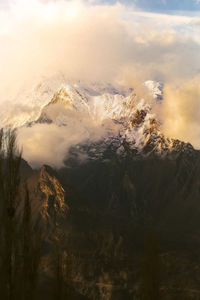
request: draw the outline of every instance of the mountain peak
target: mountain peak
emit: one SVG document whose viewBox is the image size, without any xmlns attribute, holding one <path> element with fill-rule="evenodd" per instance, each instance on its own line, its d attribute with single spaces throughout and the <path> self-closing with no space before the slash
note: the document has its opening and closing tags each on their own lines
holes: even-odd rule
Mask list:
<svg viewBox="0 0 200 300">
<path fill-rule="evenodd" d="M 64 140 L 66 135 L 66 153 L 63 157 L 63 161 L 72 149 L 88 149 L 89 153 L 82 152 L 76 157 L 88 157 L 92 159 L 99 157 L 110 147 L 122 157 L 128 153 L 147 155 L 151 153 L 159 155 L 164 155 L 181 151 L 188 151 L 192 148 L 179 141 L 174 142 L 174 140 L 164 136 L 160 127 L 161 122 L 157 114 L 153 108 L 157 105 L 162 105 L 161 100 L 163 96 L 163 83 L 148 80 L 143 84 L 149 91 L 150 95 L 149 99 L 141 98 L 137 96 L 136 91 L 132 88 L 115 87 L 111 84 L 99 83 L 89 83 L 78 81 L 63 81 L 50 98 L 48 102 L 40 106 L 40 112 L 37 117 L 30 122 L 25 122 L 22 127 L 33 127 L 38 124 L 45 124 L 45 130 L 49 126 L 54 125 L 50 128 L 56 129 L 56 134 L 62 134 L 61 140 Z M 73 133 L 75 139 L 67 137 Z M 41 90 L 41 86 L 37 88 Z"/>
<path fill-rule="evenodd" d="M 67 87 L 63 87 L 57 92 L 56 92 L 52 100 L 51 101 L 48 105 L 52 104 L 56 104 L 60 103 L 66 106 L 67 104 L 71 104 L 72 102 L 72 101 L 68 93 L 67 92 L 68 88 Z"/>
</svg>

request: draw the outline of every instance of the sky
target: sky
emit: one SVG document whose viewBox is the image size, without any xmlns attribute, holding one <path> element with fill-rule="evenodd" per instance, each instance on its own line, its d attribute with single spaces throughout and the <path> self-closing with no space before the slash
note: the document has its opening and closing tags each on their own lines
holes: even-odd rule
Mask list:
<svg viewBox="0 0 200 300">
<path fill-rule="evenodd" d="M 125 5 L 134 5 L 141 9 L 148 11 L 155 11 L 153 12 L 160 11 L 189 11 L 200 10 L 200 1 L 198 0 L 118 0 L 120 1 L 112 0 L 90 0 L 90 3 L 112 4 L 114 4 L 117 2 L 119 2 Z"/>
<path fill-rule="evenodd" d="M 88 2 L 95 4 L 99 3 L 100 4 L 110 4 L 112 5 L 118 2 L 119 2 L 124 5 L 135 5 L 136 7 L 145 11 L 160 12 L 171 12 L 175 11 L 180 13 L 186 11 L 196 11 L 196 12 L 200 11 L 200 0 L 117 0 L 119 1 L 113 0 L 88 0 Z M 7 0 L 1 0 L 0 3 L 0 7 L 3 8 L 8 8 L 9 6 L 13 1 Z M 43 2 L 48 2 L 48 0 L 43 0 Z"/>
<path fill-rule="evenodd" d="M 151 11 L 155 12 L 160 11 L 169 11 L 167 12 L 174 11 L 180 12 L 183 11 L 193 11 L 200 10 L 200 1 L 198 0 L 123 0 L 125 1 L 121 1 L 121 3 L 125 3 L 129 5 L 133 4 L 133 3 L 139 8 L 147 11 Z M 110 0 L 109 3 L 114 3 L 115 1 Z"/>
<path fill-rule="evenodd" d="M 23 112 L 29 111 L 25 104 L 19 106 L 22 90 L 32 88 L 34 83 L 44 77 L 48 78 L 58 73 L 62 73 L 69 78 L 88 80 L 104 81 L 134 87 L 149 79 L 163 81 L 165 85 L 165 95 L 160 115 L 162 119 L 163 131 L 167 136 L 177 138 L 187 142 L 191 142 L 195 147 L 200 148 L 200 13 L 200 1 L 186 0 L 177 1 L 168 0 L 164 1 L 154 0 L 121 1 L 116 2 L 96 0 L 0 0 L 0 111 L 13 108 L 13 114 L 16 110 L 16 106 L 23 107 Z"/>
<path fill-rule="evenodd" d="M 109 77 L 110 73 L 116 75 L 113 71 L 115 62 L 120 70 L 123 64 L 123 69 L 133 66 L 139 70 L 140 63 L 145 72 L 155 79 L 171 80 L 177 77 L 192 76 L 199 68 L 199 55 L 198 55 L 200 40 L 199 30 L 200 26 L 200 0 L 126 0 L 122 1 L 106 0 L 0 0 L 0 41 L 2 46 L 0 50 L 0 56 L 3 66 L 0 71 L 0 80 L 3 75 L 5 84 L 13 77 L 19 79 L 12 83 L 13 90 L 15 85 L 20 85 L 20 79 L 25 80 L 34 75 L 38 76 L 44 72 L 56 72 L 59 67 L 63 72 L 76 73 L 78 77 L 88 75 L 82 74 L 84 67 L 84 52 L 91 61 L 88 70 L 89 75 L 92 71 L 94 77 L 99 73 L 101 77 Z M 169 67 L 168 56 L 174 57 L 169 62 L 175 61 L 177 66 Z M 72 63 L 70 67 L 64 58 L 67 54 Z M 104 43 L 105 49 L 98 51 L 101 47 L 100 43 Z M 99 58 L 102 66 L 98 64 Z M 123 40 L 124 46 L 120 45 Z M 189 62 L 186 67 L 187 58 Z M 9 68 L 12 68 L 12 75 Z"/>
</svg>

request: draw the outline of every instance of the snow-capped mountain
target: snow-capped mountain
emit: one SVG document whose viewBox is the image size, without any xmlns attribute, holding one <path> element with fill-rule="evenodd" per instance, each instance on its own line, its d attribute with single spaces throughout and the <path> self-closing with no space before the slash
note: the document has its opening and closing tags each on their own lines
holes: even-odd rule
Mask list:
<svg viewBox="0 0 200 300">
<path fill-rule="evenodd" d="M 172 139 L 165 137 L 160 130 L 160 122 L 159 118 L 154 112 L 154 106 L 158 104 L 162 100 L 163 92 L 163 84 L 158 82 L 148 81 L 143 85 L 145 85 L 153 98 L 146 101 L 138 97 L 133 89 L 121 90 L 115 88 L 110 85 L 103 87 L 97 84 L 88 86 L 78 83 L 64 86 L 55 94 L 53 98 L 42 110 L 40 117 L 34 122 L 29 125 L 33 126 L 37 123 L 53 123 L 59 126 L 67 126 L 69 121 L 68 111 L 72 111 L 80 117 L 79 113 L 93 120 L 101 126 L 105 128 L 105 136 L 98 141 L 92 142 L 88 140 L 84 143 L 77 145 L 76 150 L 86 152 L 90 158 L 104 157 L 104 153 L 109 146 L 117 153 L 123 157 L 128 152 L 148 154 L 153 152 L 164 155 L 173 152 L 189 151 L 193 149 L 191 145 Z M 108 120 L 113 122 L 109 124 Z"/>
<path fill-rule="evenodd" d="M 74 89 L 75 86 L 78 86 L 82 94 L 84 93 L 86 97 L 93 95 L 94 96 L 106 94 L 106 93 L 111 94 L 123 94 L 128 91 L 119 87 L 115 88 L 110 84 L 102 82 L 103 83 L 90 82 L 84 83 L 79 80 L 74 80 L 65 78 L 63 74 L 57 75 L 57 74 L 51 78 L 43 79 L 37 81 L 33 84 L 32 88 L 26 87 L 21 88 L 15 96 L 10 97 L 4 101 L 1 107 L 0 116 L 0 123 L 2 128 L 7 126 L 15 128 L 22 126 L 29 122 L 37 120 L 44 106 L 46 106 L 51 100 L 55 94 L 57 92 L 63 87 L 67 87 L 69 86 Z"/>
<path fill-rule="evenodd" d="M 106 149 L 109 147 L 118 154 L 123 157 L 130 153 L 147 155 L 151 153 L 156 153 L 160 155 L 187 151 L 189 152 L 193 149 L 191 145 L 173 139 L 167 138 L 163 135 L 160 129 L 160 121 L 159 117 L 154 111 L 155 105 L 160 105 L 163 94 L 163 83 L 151 81 L 146 81 L 143 85 L 149 93 L 149 99 L 142 99 L 138 97 L 134 88 L 124 88 L 106 83 L 86 82 L 67 80 L 62 76 L 59 78 L 48 80 L 35 86 L 29 93 L 25 92 L 22 96 L 23 100 L 16 111 L 16 114 L 10 114 L 9 111 L 2 113 L 1 126 L 6 127 L 10 126 L 13 128 L 32 128 L 40 124 L 53 125 L 59 128 L 70 128 L 73 134 L 77 127 L 84 129 L 80 141 L 78 140 L 71 145 L 74 151 L 86 155 L 91 159 L 99 157 L 105 157 Z M 94 132 L 97 127 L 101 134 L 94 138 Z"/>
</svg>

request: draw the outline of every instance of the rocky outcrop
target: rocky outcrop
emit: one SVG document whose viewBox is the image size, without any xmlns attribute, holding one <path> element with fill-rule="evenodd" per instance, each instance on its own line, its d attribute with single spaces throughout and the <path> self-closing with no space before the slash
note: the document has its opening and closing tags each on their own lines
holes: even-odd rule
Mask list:
<svg viewBox="0 0 200 300">
<path fill-rule="evenodd" d="M 51 167 L 44 165 L 40 170 L 34 171 L 32 175 L 28 178 L 27 183 L 28 189 L 29 191 L 32 208 L 33 219 L 34 223 L 41 223 L 47 227 L 54 228 L 61 222 L 66 218 L 68 207 L 66 203 L 66 192 L 64 188 L 58 179 L 58 175 Z"/>
<path fill-rule="evenodd" d="M 143 121 L 144 123 L 144 118 L 145 118 L 147 113 L 146 112 L 145 110 L 137 110 L 132 121 L 132 126 L 137 126 L 141 124 Z"/>
</svg>

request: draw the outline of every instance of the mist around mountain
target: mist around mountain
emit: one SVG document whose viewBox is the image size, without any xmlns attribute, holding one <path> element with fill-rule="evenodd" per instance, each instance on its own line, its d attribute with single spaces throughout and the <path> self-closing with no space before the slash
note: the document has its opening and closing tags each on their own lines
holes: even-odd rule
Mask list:
<svg viewBox="0 0 200 300">
<path fill-rule="evenodd" d="M 8 260 L 3 264 L 3 252 L 1 258 L 1 274 L 7 274 L 2 289 L 5 294 L 5 299 L 27 299 L 27 295 L 33 299 L 94 299 L 98 300 L 133 299 L 198 299 L 200 293 L 199 286 L 199 251 L 200 245 L 199 234 L 200 152 L 190 144 L 165 136 L 162 131 L 162 124 L 159 114 L 163 99 L 163 83 L 148 81 L 142 85 L 149 97 L 147 102 L 139 97 L 134 89 L 125 89 L 102 83 L 84 84 L 80 82 L 66 82 L 41 106 L 37 117 L 23 120 L 21 124 L 14 119 L 6 119 L 16 130 L 19 139 L 22 131 L 29 133 L 31 139 L 33 130 L 44 139 L 48 127 L 50 133 L 54 125 L 58 130 L 59 136 L 68 139 L 68 132 L 75 133 L 80 126 L 80 135 L 59 152 L 59 139 L 54 140 L 55 153 L 63 153 L 57 165 L 51 153 L 50 159 L 51 167 L 41 160 L 33 163 L 20 158 L 20 153 L 16 150 L 15 132 L 4 130 L 3 140 L 8 147 L 5 153 L 1 179 L 3 207 L 8 204 L 8 210 L 2 209 L 3 225 L 1 232 Z M 46 158 L 51 149 L 46 147 Z M 27 153 L 25 147 L 22 157 Z M 10 264 L 10 273 L 6 273 Z M 89 135 L 85 139 L 85 131 Z M 40 131 L 44 125 L 45 131 Z M 33 147 L 34 143 L 26 145 Z M 8 187 L 13 182 L 13 188 Z"/>
<path fill-rule="evenodd" d="M 47 164 L 58 168 L 64 166 L 64 162 L 71 153 L 71 149 L 76 152 L 77 159 L 83 162 L 94 157 L 102 156 L 106 148 L 112 146 L 114 151 L 118 152 L 119 156 L 125 156 L 127 151 L 126 143 L 131 151 L 139 153 L 143 152 L 149 147 L 148 152 L 160 153 L 161 156 L 174 151 L 180 151 L 180 148 L 190 147 L 188 143 L 182 144 L 175 139 L 171 138 L 170 134 L 166 135 L 164 126 L 163 117 L 165 106 L 165 101 L 163 100 L 164 84 L 160 82 L 149 80 L 136 87 L 126 87 L 105 82 L 95 82 L 67 79 L 63 76 L 59 76 L 40 83 L 34 88 L 21 94 L 23 106 L 16 107 L 11 105 L 11 111 L 2 112 L 1 125 L 5 128 L 16 128 L 18 131 L 18 139 L 19 145 L 23 147 L 23 154 L 25 159 L 34 167 L 38 167 L 43 164 Z"/>
</svg>

